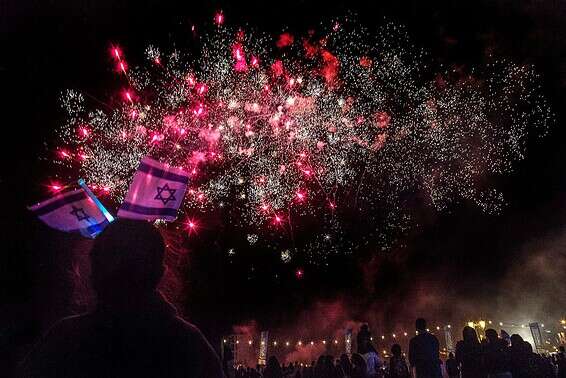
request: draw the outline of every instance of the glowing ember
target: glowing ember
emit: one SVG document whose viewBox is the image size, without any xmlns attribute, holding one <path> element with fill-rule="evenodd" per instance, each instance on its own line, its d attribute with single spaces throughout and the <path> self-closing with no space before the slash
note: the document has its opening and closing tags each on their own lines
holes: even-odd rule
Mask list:
<svg viewBox="0 0 566 378">
<path fill-rule="evenodd" d="M 214 20 L 217 25 L 222 25 L 224 22 L 224 16 L 222 12 L 219 12 L 215 15 Z"/>
<path fill-rule="evenodd" d="M 50 190 L 54 192 L 60 191 L 60 190 L 64 188 L 61 185 L 57 184 L 53 184 L 49 185 Z"/>
<path fill-rule="evenodd" d="M 185 221 L 185 228 L 189 235 L 190 235 L 197 231 L 195 230 L 199 227 L 198 226 L 197 222 L 193 219 L 189 219 Z"/>
</svg>

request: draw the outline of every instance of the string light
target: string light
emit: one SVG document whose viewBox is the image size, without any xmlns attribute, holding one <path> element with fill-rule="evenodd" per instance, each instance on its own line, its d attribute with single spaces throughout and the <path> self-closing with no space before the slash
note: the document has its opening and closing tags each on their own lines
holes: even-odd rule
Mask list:
<svg viewBox="0 0 566 378">
<path fill-rule="evenodd" d="M 313 346 L 319 342 L 325 346 L 334 344 L 336 347 L 339 343 L 338 339 L 333 339 L 330 343 L 325 339 L 320 339 L 320 341 L 311 340 L 307 345 Z M 446 329 L 451 329 L 452 325 L 448 324 L 445 326 L 436 326 L 435 328 L 439 330 L 444 327 Z M 397 337 L 397 333 L 391 333 L 391 341 L 393 342 Z M 273 339 L 272 344 L 275 348 L 279 345 L 279 341 Z M 513 327 L 517 327 L 526 326 L 524 324 L 520 325 L 515 325 L 510 323 L 508 326 Z M 288 339 L 284 343 L 286 347 L 290 347 L 291 343 Z M 303 342 L 299 339 L 296 343 L 297 346 L 303 346 Z M 481 327 L 479 320 L 477 323 L 471 322 L 467 323 L 473 323 L 475 327 Z M 253 344 L 253 340 L 249 339 L 247 344 L 251 347 Z M 447 352 L 447 348 L 443 346 L 442 351 L 446 354 Z M 405 331 L 402 331 L 403 335 L 406 337 L 409 334 Z M 543 341 L 549 345 L 553 344 L 548 340 Z M 540 328 L 545 328 L 544 322 L 540 324 Z M 386 335 L 381 335 L 383 340 L 387 339 Z M 506 324 L 502 322 L 497 323 L 501 326 Z M 223 338 L 223 343 L 227 343 L 227 340 Z M 265 345 L 265 341 L 261 341 L 260 344 Z M 347 339 L 345 343 L 347 343 L 351 340 Z M 387 354 L 386 349 L 382 353 Z M 370 341 L 374 338 L 370 336 Z M 236 341 L 236 344 L 239 344 L 239 341 Z M 562 325 L 562 320 L 560 322 Z"/>
</svg>

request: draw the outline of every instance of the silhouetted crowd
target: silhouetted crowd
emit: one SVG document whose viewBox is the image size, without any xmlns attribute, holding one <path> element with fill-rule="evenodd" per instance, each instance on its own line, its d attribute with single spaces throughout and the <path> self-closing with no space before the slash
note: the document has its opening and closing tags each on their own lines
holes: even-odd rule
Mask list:
<svg viewBox="0 0 566 378">
<path fill-rule="evenodd" d="M 438 338 L 427 331 L 425 319 L 416 319 L 417 335 L 410 340 L 407 358 L 398 344 L 391 346 L 391 355 L 387 361 L 381 358 L 374 347 L 368 325 L 362 326 L 356 336 L 356 351 L 350 356 L 344 354 L 337 358 L 325 354 L 311 363 L 281 365 L 274 355 L 269 358 L 265 367 L 228 369 L 228 358 L 222 364 L 215 351 L 197 327 L 178 317 L 175 310 L 162 296 L 156 288 L 164 272 L 165 241 L 156 228 L 151 223 L 122 220 L 118 220 L 97 238 L 90 254 L 91 264 L 91 283 L 97 295 L 97 307 L 88 313 L 60 320 L 39 340 L 14 372 L 0 371 L 1 377 L 13 375 L 28 378 L 48 378 L 154 377 L 233 378 L 383 378 L 439 378 L 443 376 L 469 378 L 566 378 L 566 359 L 563 347 L 551 356 L 534 353 L 530 344 L 517 335 L 498 335 L 495 330 L 487 329 L 481 342 L 473 328 L 464 327 L 462 340 L 457 343 L 455 352 L 445 361 L 441 361 Z"/>
<path fill-rule="evenodd" d="M 308 363 L 300 363 L 280 364 L 275 356 L 270 357 L 265 367 L 258 366 L 254 368 L 240 366 L 235 371 L 235 378 L 406 378 L 410 377 L 421 378 L 438 378 L 442 377 L 455 378 L 566 378 L 566 358 L 564 347 L 560 347 L 557 353 L 549 354 L 540 354 L 533 352 L 532 346 L 517 334 L 510 336 L 503 331 L 500 336 L 494 329 L 486 329 L 485 338 L 479 339 L 475 330 L 467 325 L 463 330 L 463 339 L 457 343 L 455 353 L 450 353 L 445 361 L 441 360 L 438 339 L 426 329 L 425 319 L 418 319 L 416 323 L 417 335 L 410 340 L 407 360 L 399 344 L 394 344 L 391 348 L 388 360 L 381 358 L 372 344 L 368 325 L 362 326 L 357 336 L 357 352 L 350 356 L 343 354 L 338 358 L 330 355 L 322 355 L 315 361 Z"/>
</svg>

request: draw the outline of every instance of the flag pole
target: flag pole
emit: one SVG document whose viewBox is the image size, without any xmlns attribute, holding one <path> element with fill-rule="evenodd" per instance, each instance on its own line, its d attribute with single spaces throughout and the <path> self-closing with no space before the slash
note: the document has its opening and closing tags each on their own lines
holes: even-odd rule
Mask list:
<svg viewBox="0 0 566 378">
<path fill-rule="evenodd" d="M 115 219 L 112 215 L 103 205 L 86 184 L 84 180 L 82 178 L 78 180 L 78 184 L 83 188 L 89 197 L 93 200 L 96 205 L 104 215 L 108 221 L 110 223 L 114 221 Z"/>
</svg>

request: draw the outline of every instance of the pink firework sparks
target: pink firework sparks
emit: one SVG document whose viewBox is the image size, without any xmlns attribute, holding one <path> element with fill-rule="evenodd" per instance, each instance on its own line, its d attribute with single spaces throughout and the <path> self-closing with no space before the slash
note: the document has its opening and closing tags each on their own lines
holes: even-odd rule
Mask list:
<svg viewBox="0 0 566 378">
<path fill-rule="evenodd" d="M 509 63 L 485 68 L 479 80 L 462 79 L 449 72 L 428 73 L 421 51 L 389 24 L 374 35 L 356 28 L 356 23 L 332 22 L 323 31 L 302 36 L 286 32 L 274 38 L 227 25 L 222 11 L 215 13 L 209 33 L 199 27 L 203 53 L 197 56 L 173 50 L 168 54 L 151 45 L 146 51 L 149 64 L 128 66 L 121 48 L 114 44 L 110 49 L 112 65 L 117 67 L 116 80 L 123 84 L 122 101 L 109 101 L 111 109 L 87 102 L 78 92 L 69 91 L 62 101 L 70 116 L 61 133 L 63 149 L 57 149 L 57 165 L 69 168 L 92 183 L 108 189 L 108 198 L 121 199 L 141 158 L 148 155 L 191 173 L 191 188 L 184 203 L 186 211 L 203 211 L 230 206 L 233 223 L 290 231 L 294 218 L 310 214 L 317 219 L 334 219 L 349 206 L 394 223 L 409 216 L 398 214 L 408 193 L 417 194 L 429 206 L 441 210 L 461 200 L 472 201 L 488 212 L 498 212 L 503 198 L 492 188 L 480 187 L 484 177 L 511 171 L 512 163 L 524 156 L 524 140 L 532 128 L 544 127 L 552 116 L 545 101 L 534 89 L 538 83 L 532 70 Z M 190 234 L 198 225 L 193 219 L 183 223 Z"/>
</svg>

